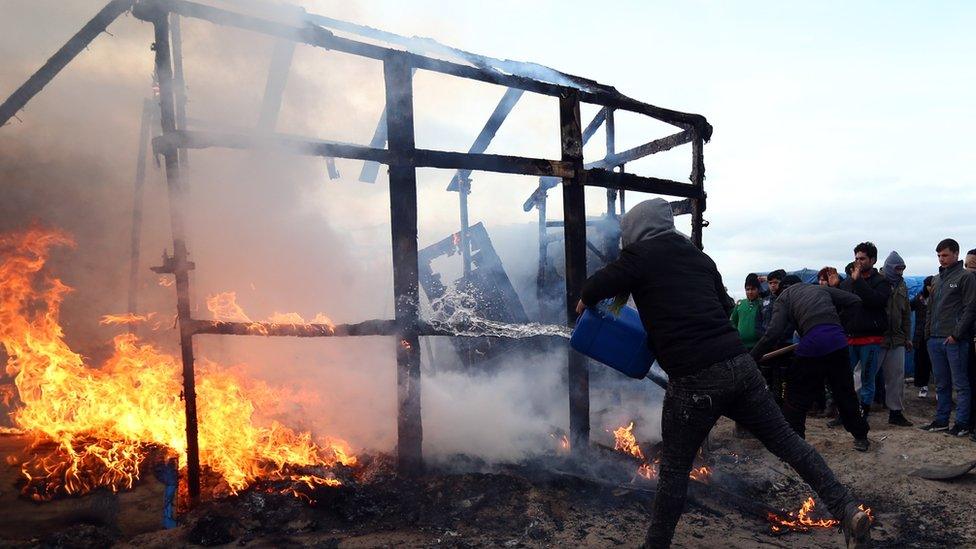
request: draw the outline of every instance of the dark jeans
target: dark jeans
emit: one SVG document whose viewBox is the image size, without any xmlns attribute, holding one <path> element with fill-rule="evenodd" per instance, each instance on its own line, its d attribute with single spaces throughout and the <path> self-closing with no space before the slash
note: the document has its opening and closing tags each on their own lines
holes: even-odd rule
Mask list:
<svg viewBox="0 0 976 549">
<path fill-rule="evenodd" d="M 825 381 L 830 387 L 834 403 L 837 407 L 845 428 L 857 439 L 866 437 L 869 427 L 861 413 L 849 366 L 849 351 L 846 347 L 821 357 L 796 357 L 787 381 L 786 399 L 783 408 L 783 413 L 788 422 L 800 437 L 805 437 L 805 427 L 806 413 L 819 394 L 822 393 Z"/>
<path fill-rule="evenodd" d="M 914 347 L 915 355 L 914 359 L 915 363 L 914 386 L 917 388 L 927 387 L 929 385 L 932 367 L 930 358 L 925 340 L 919 340 L 914 342 Z"/>
<path fill-rule="evenodd" d="M 775 455 L 790 464 L 817 493 L 836 518 L 842 519 L 847 508 L 854 503 L 853 496 L 835 477 L 821 456 L 790 427 L 765 384 L 757 366 L 747 353 L 729 360 L 712 365 L 695 374 L 670 380 L 666 391 L 662 416 L 663 449 L 659 480 L 646 542 L 647 547 L 668 547 L 685 504 L 689 473 L 699 447 L 720 416 L 727 416 L 749 430 Z"/>
</svg>

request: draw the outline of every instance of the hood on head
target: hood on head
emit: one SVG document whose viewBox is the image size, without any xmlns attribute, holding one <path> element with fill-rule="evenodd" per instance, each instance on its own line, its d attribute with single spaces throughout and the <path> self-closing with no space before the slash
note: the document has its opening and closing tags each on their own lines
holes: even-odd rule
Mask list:
<svg viewBox="0 0 976 549">
<path fill-rule="evenodd" d="M 896 251 L 892 251 L 886 259 L 883 268 L 883 273 L 886 279 L 893 282 L 901 279 L 906 265 L 903 259 Z"/>
<path fill-rule="evenodd" d="M 625 247 L 640 241 L 649 239 L 668 234 L 679 234 L 675 228 L 671 205 L 665 200 L 661 198 L 655 198 L 638 203 L 624 215 L 620 223 L 622 247 Z"/>
</svg>

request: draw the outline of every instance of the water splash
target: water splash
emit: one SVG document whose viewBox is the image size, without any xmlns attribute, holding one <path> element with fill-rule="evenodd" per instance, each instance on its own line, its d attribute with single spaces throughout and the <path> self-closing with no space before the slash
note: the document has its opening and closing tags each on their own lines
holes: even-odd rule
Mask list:
<svg viewBox="0 0 976 549">
<path fill-rule="evenodd" d="M 569 326 L 535 323 L 511 323 L 479 317 L 479 304 L 483 304 L 483 299 L 475 289 L 463 289 L 453 286 L 441 297 L 431 301 L 429 310 L 425 311 L 427 324 L 436 331 L 455 336 L 470 337 L 500 337 L 514 339 L 520 339 L 543 336 L 551 336 L 569 339 L 573 331 Z"/>
</svg>

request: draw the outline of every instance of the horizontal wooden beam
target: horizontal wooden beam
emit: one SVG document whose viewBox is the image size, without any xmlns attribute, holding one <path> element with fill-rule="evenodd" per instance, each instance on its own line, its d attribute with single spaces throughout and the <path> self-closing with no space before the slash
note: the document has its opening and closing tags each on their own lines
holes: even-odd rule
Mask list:
<svg viewBox="0 0 976 549">
<path fill-rule="evenodd" d="M 159 154 L 175 148 L 197 149 L 215 147 L 238 149 L 259 149 L 314 156 L 370 160 L 390 165 L 411 165 L 417 167 L 475 170 L 536 176 L 571 177 L 573 173 L 573 164 L 563 161 L 502 155 L 466 153 L 417 149 L 407 155 L 396 155 L 388 150 L 332 141 L 314 140 L 278 134 L 249 134 L 178 130 L 158 137 L 153 140 L 154 151 Z"/>
<path fill-rule="evenodd" d="M 272 337 L 348 337 L 381 336 L 399 337 L 401 331 L 395 320 L 367 320 L 362 322 L 349 324 L 300 324 L 261 322 L 212 321 L 191 319 L 190 326 L 194 335 L 230 335 Z M 565 334 L 557 330 L 537 335 L 518 335 L 504 336 L 494 332 L 480 333 L 476 326 L 451 326 L 441 323 L 434 325 L 421 321 L 417 327 L 417 335 L 423 336 L 466 337 L 489 337 L 505 339 L 567 338 Z"/>
<path fill-rule="evenodd" d="M 654 140 L 634 148 L 615 154 L 610 155 L 601 160 L 586 164 L 585 168 L 611 168 L 619 166 L 640 158 L 660 152 L 666 151 L 678 146 L 689 143 L 693 140 L 695 135 L 693 130 L 686 130 L 660 139 Z"/>
<path fill-rule="evenodd" d="M 508 62 L 505 71 L 461 64 L 340 37 L 314 23 L 303 27 L 284 24 L 183 0 L 143 0 L 136 4 L 133 13 L 137 18 L 150 21 L 156 19 L 160 10 L 223 25 L 279 37 L 314 46 L 380 60 L 395 56 L 403 56 L 411 67 L 438 72 L 556 97 L 560 97 L 570 90 L 579 93 L 581 101 L 642 114 L 685 129 L 693 126 L 706 141 L 711 137 L 712 128 L 703 116 L 671 110 L 640 102 L 621 94 L 613 88 L 595 83 L 588 85 L 586 79 L 563 74 L 550 68 L 528 63 Z M 540 71 L 559 83 L 545 82 L 519 74 L 539 74 Z"/>
<path fill-rule="evenodd" d="M 594 186 L 623 190 L 689 198 L 701 198 L 704 194 L 702 188 L 688 183 L 681 183 L 676 181 L 651 177 L 644 177 L 629 173 L 612 172 L 604 169 L 590 169 L 586 171 L 585 185 Z"/>
</svg>

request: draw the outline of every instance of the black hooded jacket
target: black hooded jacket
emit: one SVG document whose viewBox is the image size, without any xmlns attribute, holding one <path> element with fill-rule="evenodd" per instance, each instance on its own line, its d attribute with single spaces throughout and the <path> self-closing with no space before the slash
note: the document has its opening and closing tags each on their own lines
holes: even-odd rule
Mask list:
<svg viewBox="0 0 976 549">
<path fill-rule="evenodd" d="M 862 303 L 843 311 L 841 318 L 843 327 L 849 337 L 883 337 L 888 327 L 886 307 L 892 291 L 891 284 L 876 269 L 872 269 L 870 276 L 866 279 L 849 277 L 841 283 L 840 289 L 854 293 L 861 298 Z"/>
<path fill-rule="evenodd" d="M 714 262 L 682 235 L 673 229 L 670 206 L 666 201 L 651 200 L 638 205 L 649 204 L 658 211 L 641 213 L 636 207 L 628 213 L 621 225 L 624 247 L 618 259 L 596 272 L 585 283 L 581 293 L 582 302 L 590 307 L 602 300 L 626 293 L 632 294 L 648 337 L 648 341 L 661 366 L 670 377 L 676 378 L 692 374 L 706 367 L 747 352 L 729 319 L 734 303 L 727 293 Z M 652 231 L 640 223 L 670 223 L 670 230 Z M 632 214 L 642 221 L 636 223 L 626 218 Z"/>
</svg>

